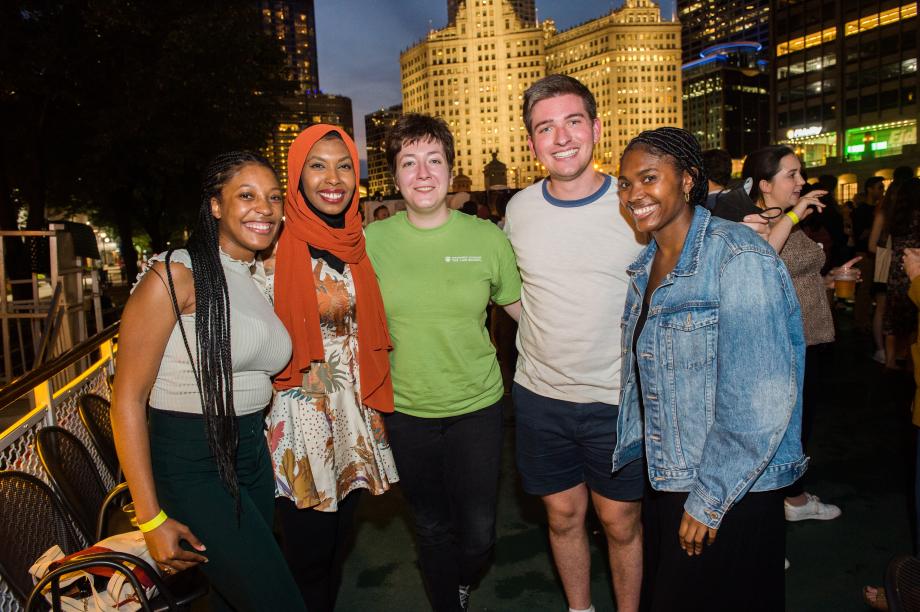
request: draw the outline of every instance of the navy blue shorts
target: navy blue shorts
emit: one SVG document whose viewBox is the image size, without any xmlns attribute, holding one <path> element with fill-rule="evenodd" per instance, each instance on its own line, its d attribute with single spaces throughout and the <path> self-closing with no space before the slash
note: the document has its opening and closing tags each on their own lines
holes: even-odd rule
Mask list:
<svg viewBox="0 0 920 612">
<path fill-rule="evenodd" d="M 644 461 L 634 461 L 612 474 L 612 455 L 615 447 L 618 410 L 616 405 L 601 403 L 579 403 L 540 396 L 515 382 L 512 393 L 515 407 L 516 459 L 525 492 L 533 495 L 544 496 L 564 491 L 585 482 L 590 490 L 608 499 L 620 501 L 634 501 L 642 498 L 645 485 Z"/>
</svg>

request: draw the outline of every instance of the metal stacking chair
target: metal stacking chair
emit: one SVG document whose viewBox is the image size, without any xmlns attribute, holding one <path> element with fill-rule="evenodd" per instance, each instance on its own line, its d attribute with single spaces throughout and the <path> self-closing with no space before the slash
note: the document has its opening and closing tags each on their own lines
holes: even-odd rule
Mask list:
<svg viewBox="0 0 920 612">
<path fill-rule="evenodd" d="M 66 555 L 75 552 L 83 547 L 65 511 L 51 489 L 45 483 L 31 475 L 14 471 L 0 471 L 0 562 L 0 574 L 20 603 L 25 605 L 33 586 L 28 568 L 52 545 L 57 544 Z"/>
<path fill-rule="evenodd" d="M 61 595 L 59 583 L 63 576 L 74 571 L 103 567 L 124 574 L 127 580 L 132 586 L 138 598 L 138 602 L 144 612 L 153 612 L 160 610 L 179 611 L 178 604 L 163 580 L 151 566 L 141 559 L 132 555 L 118 552 L 85 554 L 72 559 L 46 574 L 34 587 L 25 606 L 26 612 L 30 612 L 47 609 L 46 599 L 42 594 L 43 588 L 50 583 L 52 596 L 52 610 L 61 610 Z M 158 594 L 152 601 L 148 598 L 142 585 L 129 564 L 139 566 L 150 579 L 157 588 Z"/>
<path fill-rule="evenodd" d="M 896 556 L 890 563 L 886 571 L 885 581 L 886 595 L 890 612 L 920 612 L 920 559 L 908 555 Z"/>
<path fill-rule="evenodd" d="M 71 560 L 47 575 L 33 588 L 29 568 L 46 550 L 57 544 L 65 555 L 77 552 L 83 548 L 71 521 L 59 499 L 48 485 L 32 475 L 16 471 L 0 471 L 0 549 L 0 573 L 15 598 L 27 611 L 47 609 L 47 604 L 41 594 L 43 585 L 71 571 L 101 565 L 126 574 L 138 592 L 142 609 L 154 611 L 188 609 L 191 602 L 207 594 L 207 581 L 197 568 L 162 578 L 140 558 L 120 552 L 96 553 Z M 125 563 L 142 566 L 157 586 L 159 594 L 148 603 L 142 589 L 138 589 L 132 573 Z M 52 584 L 52 594 L 57 589 Z"/>
<path fill-rule="evenodd" d="M 114 437 L 110 416 L 110 402 L 99 395 L 88 393 L 79 398 L 78 404 L 80 419 L 90 435 L 93 445 L 107 468 L 115 480 L 119 480 L 120 470 L 115 446 Z"/>
<path fill-rule="evenodd" d="M 75 435 L 61 427 L 45 427 L 36 434 L 36 446 L 41 464 L 48 475 L 53 488 L 59 495 L 67 511 L 73 518 L 88 542 L 95 542 L 101 539 L 110 508 L 121 493 L 127 493 L 126 484 L 118 485 L 110 495 L 105 487 L 90 453 Z M 131 526 L 123 522 L 121 531 L 131 530 Z"/>
</svg>

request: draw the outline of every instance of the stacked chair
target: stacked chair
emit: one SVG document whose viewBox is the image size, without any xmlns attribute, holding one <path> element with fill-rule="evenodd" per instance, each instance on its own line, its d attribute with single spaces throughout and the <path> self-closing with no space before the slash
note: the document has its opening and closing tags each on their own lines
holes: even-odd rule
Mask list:
<svg viewBox="0 0 920 612">
<path fill-rule="evenodd" d="M 140 558 L 116 552 L 78 557 L 50 573 L 35 588 L 28 570 L 37 558 L 56 543 L 66 556 L 83 549 L 82 541 L 92 544 L 109 535 L 134 530 L 130 518 L 120 507 L 130 499 L 126 483 L 122 482 L 108 491 L 89 451 L 74 434 L 60 427 L 45 427 L 36 434 L 36 447 L 40 461 L 51 483 L 51 487 L 32 475 L 12 470 L 0 471 L 0 566 L 0 573 L 14 595 L 27 610 L 48 608 L 40 589 L 50 581 L 52 594 L 58 594 L 57 582 L 62 574 L 92 566 L 104 566 L 125 574 L 140 597 L 144 611 L 189 609 L 190 603 L 208 593 L 207 580 L 197 568 L 162 578 Z M 103 463 L 117 483 L 120 475 L 109 413 L 109 402 L 96 394 L 80 397 L 79 414 Z M 138 565 L 153 579 L 159 594 L 149 602 L 126 563 Z"/>
</svg>

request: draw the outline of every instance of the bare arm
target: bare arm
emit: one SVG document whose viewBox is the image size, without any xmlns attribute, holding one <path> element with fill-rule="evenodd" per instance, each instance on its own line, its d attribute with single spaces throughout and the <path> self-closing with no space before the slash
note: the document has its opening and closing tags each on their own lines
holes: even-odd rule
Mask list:
<svg viewBox="0 0 920 612">
<path fill-rule="evenodd" d="M 152 271 L 141 280 L 127 304 L 120 325 L 118 358 L 111 417 L 118 456 L 135 505 L 138 523 L 144 523 L 158 515 L 161 509 L 158 502 L 152 472 L 146 415 L 146 403 L 157 374 L 167 342 L 176 322 L 171 297 L 163 281 L 166 277 L 164 264 L 156 263 Z M 186 526 L 171 518 L 163 524 L 144 535 L 152 555 L 158 563 L 179 571 L 207 559 L 203 556 L 183 550 L 178 541 L 185 539 L 199 550 L 205 549 Z M 180 310 L 184 313 L 195 311 L 192 273 L 182 265 L 172 264 L 171 269 Z"/>
<path fill-rule="evenodd" d="M 509 304 L 502 306 L 507 314 L 516 322 L 518 322 L 522 310 L 521 301 L 522 300 L 518 300 Z"/>
<path fill-rule="evenodd" d="M 777 253 L 781 252 L 795 225 L 792 220 L 787 214 L 783 214 L 774 221 L 771 225 L 770 233 L 768 241 Z M 792 212 L 802 221 L 815 211 L 821 212 L 825 205 L 817 199 L 828 192 L 821 190 L 815 190 L 801 197 L 795 205 L 790 208 L 788 212 Z"/>
<path fill-rule="evenodd" d="M 868 251 L 872 253 L 877 253 L 877 245 L 885 224 L 884 214 L 878 207 L 873 218 L 873 222 L 868 241 Z"/>
</svg>

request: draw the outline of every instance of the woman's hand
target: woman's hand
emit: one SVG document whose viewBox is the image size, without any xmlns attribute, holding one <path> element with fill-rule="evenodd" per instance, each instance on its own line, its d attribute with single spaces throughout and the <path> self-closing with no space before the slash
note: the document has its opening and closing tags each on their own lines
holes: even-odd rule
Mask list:
<svg viewBox="0 0 920 612">
<path fill-rule="evenodd" d="M 741 223 L 753 230 L 762 238 L 767 242 L 769 239 L 771 227 L 768 220 L 757 213 L 752 213 L 744 217 Z"/>
<path fill-rule="evenodd" d="M 151 555 L 161 570 L 168 574 L 187 569 L 207 561 L 206 556 L 181 548 L 181 541 L 184 540 L 197 550 L 202 552 L 207 549 L 190 530 L 187 526 L 169 517 L 163 524 L 148 532 L 144 533 L 144 537 Z"/>
<path fill-rule="evenodd" d="M 902 260 L 905 272 L 911 281 L 918 276 L 920 276 L 920 249 L 914 248 L 905 248 Z"/>
<path fill-rule="evenodd" d="M 679 529 L 679 542 L 682 549 L 690 556 L 700 555 L 702 553 L 704 540 L 708 537 L 708 544 L 712 545 L 716 539 L 717 529 L 710 528 L 698 521 L 685 511 L 682 518 Z"/>
<path fill-rule="evenodd" d="M 826 205 L 817 199 L 829 193 L 824 190 L 813 190 L 805 195 L 801 196 L 794 206 L 788 210 L 792 212 L 801 220 L 805 219 L 814 211 L 822 212 Z"/>
<path fill-rule="evenodd" d="M 838 271 L 850 268 L 862 259 L 862 256 L 857 256 L 843 264 L 842 266 L 832 268 L 827 275 L 823 276 L 825 288 L 830 289 L 834 288 L 835 284 L 835 277 Z M 858 283 L 862 282 L 861 271 L 862 270 L 856 269 L 856 282 Z"/>
</svg>

